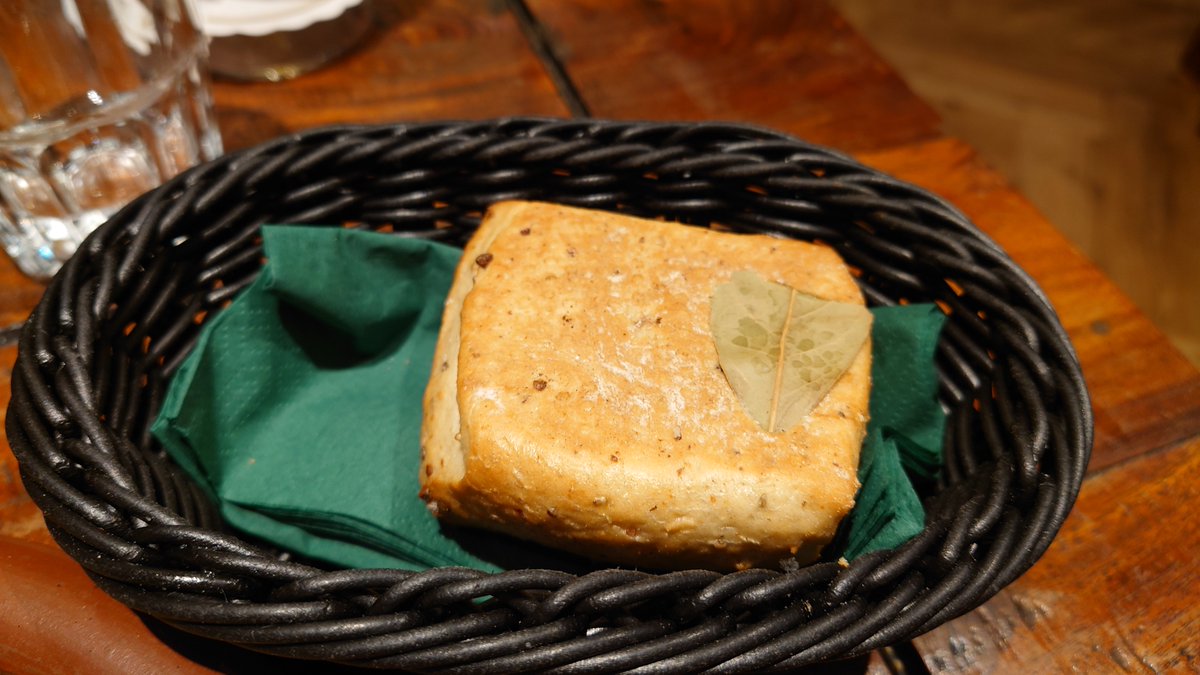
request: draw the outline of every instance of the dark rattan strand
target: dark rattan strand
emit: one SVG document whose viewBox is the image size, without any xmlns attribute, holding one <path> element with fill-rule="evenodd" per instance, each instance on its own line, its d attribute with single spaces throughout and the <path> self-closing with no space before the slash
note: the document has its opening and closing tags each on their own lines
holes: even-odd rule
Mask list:
<svg viewBox="0 0 1200 675">
<path fill-rule="evenodd" d="M 280 139 L 195 168 L 126 207 L 93 235 L 53 281 L 21 336 L 6 430 L 26 485 L 59 542 L 106 591 L 128 605 L 193 633 L 279 655 L 371 666 L 464 672 L 535 671 L 741 672 L 793 667 L 905 640 L 980 604 L 1031 565 L 1047 547 L 1076 497 L 1093 440 L 1090 407 L 1074 353 L 1047 300 L 1027 276 L 949 204 L 919 189 L 864 167 L 846 156 L 768 131 L 745 126 L 510 119 L 496 121 L 320 129 Z M 824 241 L 842 252 L 871 303 L 938 302 L 950 316 L 936 356 L 943 403 L 949 412 L 944 471 L 928 490 L 926 531 L 895 551 L 867 555 L 846 567 L 830 561 L 791 571 L 762 569 L 724 575 L 699 570 L 661 575 L 610 569 L 583 575 L 534 568 L 493 575 L 453 567 L 415 573 L 384 570 L 322 570 L 224 532 L 213 505 L 164 455 L 146 432 L 171 374 L 186 356 L 201 329 L 197 317 L 211 318 L 258 274 L 260 224 L 270 222 L 348 223 L 462 245 L 490 202 L 512 198 L 550 200 L 729 229 Z"/>
</svg>

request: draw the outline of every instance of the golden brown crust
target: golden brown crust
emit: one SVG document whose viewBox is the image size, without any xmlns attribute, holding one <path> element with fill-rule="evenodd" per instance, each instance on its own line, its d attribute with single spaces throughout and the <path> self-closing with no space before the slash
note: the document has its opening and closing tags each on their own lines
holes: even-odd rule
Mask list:
<svg viewBox="0 0 1200 675">
<path fill-rule="evenodd" d="M 424 410 L 422 492 L 437 515 L 450 521 L 486 527 L 611 562 L 645 566 L 731 568 L 755 565 L 774 566 L 794 553 L 803 561 L 815 558 L 854 503 L 858 457 L 867 419 L 870 355 L 868 341 L 848 371 L 804 422 L 785 434 L 766 433 L 747 415 L 719 368 L 709 322 L 711 293 L 736 270 L 753 269 L 768 279 L 820 297 L 862 304 L 862 297 L 847 268 L 830 248 L 796 241 L 728 233 L 547 204 L 511 202 L 494 205 L 466 249 L 449 297 Z"/>
</svg>

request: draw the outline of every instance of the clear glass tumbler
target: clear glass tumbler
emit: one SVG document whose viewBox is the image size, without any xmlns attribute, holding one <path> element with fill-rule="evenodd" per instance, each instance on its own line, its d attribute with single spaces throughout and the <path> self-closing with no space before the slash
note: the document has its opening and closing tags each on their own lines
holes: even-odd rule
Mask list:
<svg viewBox="0 0 1200 675">
<path fill-rule="evenodd" d="M 188 0 L 1 0 L 0 5 L 0 242 L 25 275 L 42 279 L 50 278 L 89 233 L 132 199 L 192 165 L 218 156 L 223 149 L 213 115 L 205 67 L 207 43 L 196 27 Z"/>
</svg>

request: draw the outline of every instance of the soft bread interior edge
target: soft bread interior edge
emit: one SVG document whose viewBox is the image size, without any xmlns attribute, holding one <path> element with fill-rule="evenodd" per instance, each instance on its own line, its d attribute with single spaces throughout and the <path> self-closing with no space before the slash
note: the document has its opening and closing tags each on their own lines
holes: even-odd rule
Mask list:
<svg viewBox="0 0 1200 675">
<path fill-rule="evenodd" d="M 463 480 L 471 443 L 462 429 L 457 393 L 459 349 L 461 342 L 461 310 L 467 295 L 474 289 L 475 278 L 487 268 L 473 263 L 458 266 L 453 285 L 444 305 L 443 320 L 435 352 L 430 385 L 425 392 L 424 407 L 426 417 L 421 436 L 422 470 L 427 478 L 436 477 L 434 484 L 449 486 Z M 471 238 L 463 252 L 464 260 L 473 261 L 486 252 L 497 236 L 512 223 L 524 206 L 520 203 L 504 202 L 492 206 L 477 235 Z"/>
</svg>

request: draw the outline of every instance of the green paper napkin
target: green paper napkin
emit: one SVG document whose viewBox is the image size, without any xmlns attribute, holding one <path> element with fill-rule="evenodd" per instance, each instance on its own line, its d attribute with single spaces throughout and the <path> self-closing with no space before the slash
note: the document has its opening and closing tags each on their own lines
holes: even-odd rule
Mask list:
<svg viewBox="0 0 1200 675">
<path fill-rule="evenodd" d="M 873 551 L 895 548 L 920 532 L 924 526 L 924 509 L 905 470 L 923 478 L 932 478 L 940 467 L 945 417 L 936 397 L 938 385 L 934 354 L 945 316 L 931 304 L 872 308 L 872 388 L 869 407 L 871 416 L 860 460 L 858 475 L 861 486 L 851 518 L 843 556 L 849 560 Z"/>
<path fill-rule="evenodd" d="M 153 432 L 182 467 L 214 494 L 226 520 L 235 527 L 306 556 L 345 566 L 417 569 L 450 564 L 495 569 L 445 538 L 417 495 L 421 404 L 440 324 L 441 308 L 461 251 L 423 240 L 335 228 L 271 226 L 262 229 L 267 264 L 256 281 L 206 327 L 193 351 L 173 379 Z"/>
<path fill-rule="evenodd" d="M 178 464 L 215 498 L 225 519 L 236 528 L 297 553 L 341 566 L 416 569 L 445 565 L 463 565 L 485 570 L 497 570 L 444 535 L 417 495 L 421 407 L 445 300 L 461 250 L 426 241 L 341 228 L 268 226 L 262 229 L 267 263 L 258 279 L 205 327 L 193 351 L 173 378 L 153 432 Z M 861 490 L 848 524 L 844 554 L 847 558 L 898 545 L 923 529 L 924 514 L 905 470 L 928 477 L 940 463 L 943 415 L 935 399 L 937 381 L 931 355 L 944 317 L 930 305 L 874 309 L 871 420 L 859 470 Z"/>
</svg>

